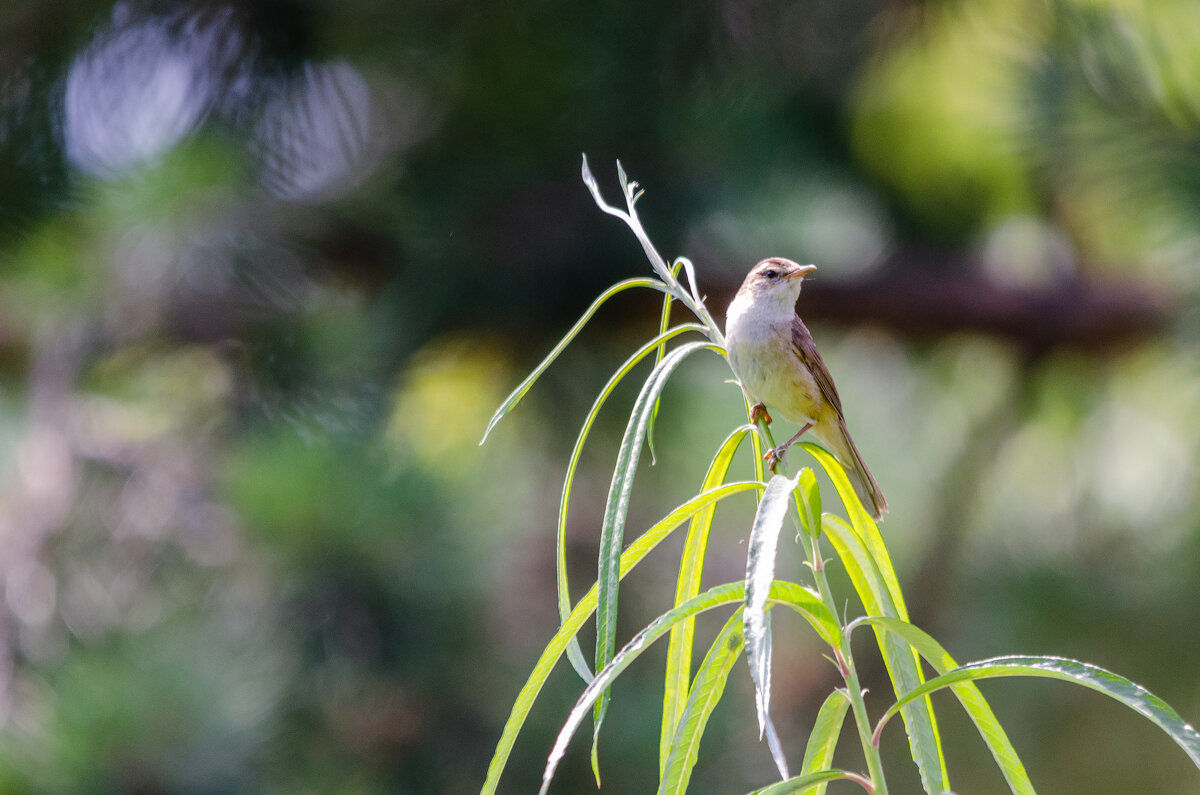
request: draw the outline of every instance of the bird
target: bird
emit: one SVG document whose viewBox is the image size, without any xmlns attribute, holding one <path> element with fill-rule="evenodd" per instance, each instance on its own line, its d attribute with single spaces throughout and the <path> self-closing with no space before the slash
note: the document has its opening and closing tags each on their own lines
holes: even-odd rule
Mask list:
<svg viewBox="0 0 1200 795">
<path fill-rule="evenodd" d="M 789 422 L 802 426 L 790 440 L 763 455 L 772 472 L 792 444 L 808 431 L 844 466 L 859 498 L 877 521 L 888 508 L 886 499 L 848 432 L 839 396 L 833 380 L 816 347 L 812 335 L 794 309 L 805 277 L 817 268 L 813 265 L 801 265 L 786 258 L 770 257 L 753 266 L 726 311 L 725 346 L 729 364 L 742 387 L 756 402 L 751 411 L 751 421 L 772 422 L 768 407 Z"/>
</svg>

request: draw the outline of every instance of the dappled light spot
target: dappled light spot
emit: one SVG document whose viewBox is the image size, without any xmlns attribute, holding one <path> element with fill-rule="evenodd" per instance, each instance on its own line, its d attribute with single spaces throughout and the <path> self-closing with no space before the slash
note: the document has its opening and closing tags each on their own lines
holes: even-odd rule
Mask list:
<svg viewBox="0 0 1200 795">
<path fill-rule="evenodd" d="M 67 158 L 79 169 L 94 176 L 111 177 L 163 155 L 193 131 L 208 116 L 215 94 L 218 47 L 229 48 L 229 37 L 238 35 L 234 29 L 219 25 L 185 25 L 183 32 L 171 29 L 176 22 L 167 18 L 134 16 L 128 4 L 119 4 L 114 11 L 114 25 L 98 34 L 91 44 L 76 57 L 67 74 L 63 110 L 63 133 Z"/>
<path fill-rule="evenodd" d="M 306 64 L 273 100 L 267 103 L 256 132 L 255 142 L 262 162 L 261 182 L 277 197 L 290 200 L 326 199 L 341 195 L 356 187 L 371 170 L 375 136 L 373 132 L 374 112 L 371 91 L 362 75 L 344 61 L 328 64 Z"/>
<path fill-rule="evenodd" d="M 501 399 L 507 373 L 503 356 L 499 352 L 465 336 L 434 341 L 416 355 L 395 398 L 386 433 L 389 447 L 398 452 L 405 451 L 432 471 L 461 473 L 463 457 L 477 455 L 479 441 L 490 415 Z"/>
</svg>

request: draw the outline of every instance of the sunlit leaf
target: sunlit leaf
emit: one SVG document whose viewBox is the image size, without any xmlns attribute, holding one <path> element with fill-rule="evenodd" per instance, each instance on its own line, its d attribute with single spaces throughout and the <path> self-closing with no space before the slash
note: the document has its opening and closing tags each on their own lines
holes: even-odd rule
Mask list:
<svg viewBox="0 0 1200 795">
<path fill-rule="evenodd" d="M 1136 683 L 1097 666 L 1071 659 L 1043 656 L 1026 656 L 1014 655 L 987 659 L 966 664 L 930 680 L 901 697 L 882 717 L 876 730 L 876 737 L 898 709 L 937 690 L 962 682 L 1002 677 L 1023 676 L 1057 679 L 1084 686 L 1107 695 L 1144 716 L 1158 726 L 1182 748 L 1196 766 L 1200 769 L 1200 734 L 1164 701 Z"/>
<path fill-rule="evenodd" d="M 660 778 L 662 778 L 668 754 L 687 701 L 694 639 L 694 619 L 686 619 L 672 629 L 669 637 L 664 686 L 662 728 L 660 736 Z M 674 604 L 681 604 L 699 593 L 708 539 L 715 512 L 715 505 L 696 514 L 691 521 L 681 559 Z M 743 426 L 732 433 L 721 445 L 706 474 L 700 491 L 707 491 L 718 486 L 724 481 L 734 455 L 750 430 L 749 426 Z"/>
<path fill-rule="evenodd" d="M 704 327 L 697 324 L 682 324 L 660 334 L 642 346 L 621 365 L 601 390 L 585 418 L 570 457 L 561 494 L 557 533 L 556 554 L 557 586 L 560 620 L 564 620 L 571 610 L 566 558 L 566 532 L 569 503 L 576 471 L 582 454 L 582 450 L 600 410 L 624 377 L 648 355 L 670 339 L 690 331 L 704 332 Z M 569 660 L 585 682 L 590 681 L 593 675 L 584 658 L 577 638 L 572 638 L 567 651 Z"/>
<path fill-rule="evenodd" d="M 800 472 L 796 487 L 797 505 L 800 514 L 801 526 L 808 535 L 815 539 L 819 537 L 821 532 L 821 497 L 815 474 L 808 468 L 804 468 Z"/>
<path fill-rule="evenodd" d="M 823 517 L 823 528 L 847 571 L 868 616 L 901 617 L 878 563 L 856 531 L 841 517 L 827 513 Z M 926 699 L 907 706 L 903 713 L 912 756 L 921 774 L 924 788 L 932 795 L 950 790 L 941 742 L 931 702 Z M 923 679 L 919 658 L 916 652 L 882 629 L 874 630 L 896 697 L 920 685 Z"/>
<path fill-rule="evenodd" d="M 582 597 L 547 645 L 515 700 L 491 761 L 481 795 L 494 793 L 515 741 L 533 704 L 558 660 L 563 654 L 569 642 L 596 609 L 598 590 L 595 585 Z M 756 482 L 737 482 L 724 485 L 694 497 L 678 507 L 632 542 L 622 555 L 620 562 L 620 576 L 623 577 L 660 543 L 697 512 L 732 495 L 761 489 L 763 484 Z M 791 600 L 794 595 L 784 591 Z"/>
<path fill-rule="evenodd" d="M 654 439 L 654 433 L 661 400 L 661 395 L 654 403 L 649 420 L 647 432 L 647 445 L 650 452 L 652 465 L 656 462 L 656 457 Z M 669 329 L 672 303 L 672 296 L 669 292 L 663 295 L 662 308 L 660 314 L 660 320 L 659 335 L 663 334 Z M 655 363 L 656 365 L 662 361 L 666 351 L 665 341 L 659 343 L 656 348 Z M 674 265 L 671 271 L 674 276 L 678 276 L 678 265 Z"/>
<path fill-rule="evenodd" d="M 650 409 L 675 369 L 691 354 L 699 350 L 714 347 L 708 342 L 694 342 L 681 345 L 665 357 L 648 377 L 635 403 L 621 443 L 607 500 L 600 538 L 598 576 L 599 598 L 596 617 L 597 636 L 595 666 L 598 671 L 609 663 L 615 649 L 619 580 L 618 571 L 630 498 L 644 440 Z M 609 697 L 606 690 L 596 702 L 594 719 L 593 750 L 602 724 Z"/>
<path fill-rule="evenodd" d="M 850 702 L 845 691 L 839 689 L 832 691 L 821 706 L 810 734 L 800 775 L 804 776 L 828 769 L 832 763 L 834 753 Z M 813 787 L 812 795 L 824 795 L 826 788 L 823 782 Z"/>
<path fill-rule="evenodd" d="M 588 684 L 572 709 L 559 734 L 548 758 L 540 794 L 546 792 L 571 738 L 594 704 L 611 685 L 612 681 L 621 673 L 653 642 L 668 632 L 671 627 L 686 618 L 723 605 L 742 601 L 745 597 L 745 582 L 734 582 L 714 587 L 683 604 L 668 611 L 639 632 L 615 655 L 609 665 L 598 671 L 592 682 Z M 798 610 L 798 605 L 791 601 L 797 592 L 808 593 L 800 586 L 784 582 L 779 589 L 772 585 L 770 599 Z"/>
<path fill-rule="evenodd" d="M 769 482 L 760 501 L 752 527 L 748 544 L 746 584 L 747 597 L 744 618 L 747 656 L 756 693 L 756 710 L 761 737 L 771 723 L 769 715 L 771 659 L 771 633 L 769 620 L 765 608 L 770 585 L 774 578 L 779 535 L 787 514 L 792 491 L 796 486 L 798 476 L 791 478 L 776 474 Z M 786 759 L 772 749 L 774 760 L 782 778 L 788 778 Z"/>
<path fill-rule="evenodd" d="M 1011 790 L 1019 795 L 1032 795 L 1034 790 L 1023 764 L 983 695 L 971 681 L 951 685 L 954 693 L 976 726 L 1009 784 Z M 900 637 L 912 647 L 942 675 L 956 668 L 958 664 L 935 639 L 914 625 L 896 618 L 864 617 L 851 623 L 846 632 L 852 632 L 856 625 L 865 624 L 884 629 Z"/>
<path fill-rule="evenodd" d="M 890 617 L 907 621 L 907 612 L 897 576 L 877 525 L 859 501 L 841 464 L 824 447 L 804 441 L 801 446 L 816 459 L 830 478 L 846 509 L 852 523 L 848 526 L 840 517 L 826 514 L 823 526 L 849 573 L 868 615 Z M 934 795 L 950 789 L 942 744 L 931 702 L 927 699 L 903 711 L 912 757 L 919 768 L 926 791 Z M 875 633 L 895 692 L 899 695 L 911 689 L 924 680 L 917 651 L 903 647 L 896 639 L 877 629 Z"/>
<path fill-rule="evenodd" d="M 869 782 L 860 775 L 845 770 L 829 769 L 800 775 L 758 790 L 753 791 L 750 795 L 790 795 L 817 791 L 818 786 L 837 780 L 849 780 L 859 784 L 868 792 L 872 792 Z"/>
<path fill-rule="evenodd" d="M 692 771 L 697 761 L 699 744 L 713 710 L 723 695 L 729 674 L 744 648 L 740 608 L 728 620 L 713 642 L 698 670 L 677 725 L 677 730 L 666 747 L 667 751 L 660 777 L 659 795 L 681 795 L 686 792 Z M 694 624 L 694 617 L 689 616 L 682 621 Z M 672 638 L 679 626 L 672 627 Z"/>
<path fill-rule="evenodd" d="M 624 280 L 611 286 L 598 297 L 550 352 L 506 399 L 491 417 L 480 442 L 481 446 L 499 421 L 519 403 L 538 379 L 578 334 L 599 308 L 610 298 L 624 291 L 639 287 L 645 287 L 669 293 L 669 287 L 659 280 L 641 277 Z"/>
</svg>

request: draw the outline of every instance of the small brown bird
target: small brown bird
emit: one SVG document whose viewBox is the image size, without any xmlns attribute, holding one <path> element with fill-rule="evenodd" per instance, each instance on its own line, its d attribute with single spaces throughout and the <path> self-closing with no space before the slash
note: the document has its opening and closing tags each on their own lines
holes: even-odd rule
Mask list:
<svg viewBox="0 0 1200 795">
<path fill-rule="evenodd" d="M 816 269 L 814 265 L 800 265 L 783 257 L 762 260 L 750 271 L 726 312 L 726 349 L 731 367 L 744 388 L 757 402 L 752 411 L 752 420 L 762 416 L 770 423 L 767 405 L 787 420 L 801 426 L 799 433 L 767 453 L 765 458 L 772 471 L 789 447 L 808 430 L 843 464 L 861 501 L 878 520 L 887 509 L 886 500 L 848 432 L 837 390 L 808 330 L 794 310 L 804 276 Z"/>
</svg>

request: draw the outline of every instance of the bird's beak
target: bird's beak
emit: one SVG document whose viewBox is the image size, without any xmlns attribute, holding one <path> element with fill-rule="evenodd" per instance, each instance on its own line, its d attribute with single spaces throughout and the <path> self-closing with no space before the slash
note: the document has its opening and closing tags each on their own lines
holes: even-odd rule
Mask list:
<svg viewBox="0 0 1200 795">
<path fill-rule="evenodd" d="M 816 266 L 812 264 L 809 264 L 798 267 L 800 268 L 784 277 L 790 279 L 801 278 L 816 270 Z"/>
</svg>

